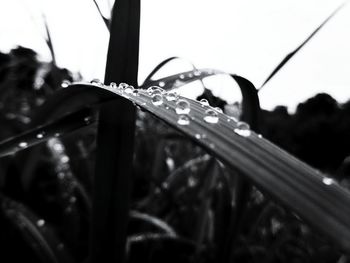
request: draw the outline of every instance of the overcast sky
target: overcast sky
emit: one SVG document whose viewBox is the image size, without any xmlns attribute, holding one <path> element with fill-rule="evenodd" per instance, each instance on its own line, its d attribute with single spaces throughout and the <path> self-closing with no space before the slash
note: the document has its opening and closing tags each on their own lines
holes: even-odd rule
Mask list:
<svg viewBox="0 0 350 263">
<path fill-rule="evenodd" d="M 198 67 L 214 68 L 241 75 L 250 79 L 258 88 L 279 61 L 306 38 L 341 2 L 337 0 L 180 0 L 173 1 L 164 0 L 146 0 L 142 2 L 139 81 L 142 81 L 155 65 L 167 57 L 178 56 L 185 58 L 182 62 L 178 62 L 176 67 L 181 67 L 185 70 L 189 69 L 189 60 Z M 103 79 L 104 68 L 108 41 L 108 33 L 92 1 L 86 0 L 0 0 L 0 51 L 6 51 L 18 44 L 35 49 L 44 60 L 49 58 L 49 52 L 44 39 L 45 33 L 43 25 L 42 14 L 46 16 L 59 66 L 75 71 L 80 71 L 86 79 L 98 78 Z M 307 44 L 263 90 L 260 97 L 262 106 L 270 109 L 279 104 L 288 105 L 292 110 L 295 105 L 318 92 L 328 92 L 341 102 L 350 99 L 350 6 L 347 5 L 324 27 L 314 39 Z M 108 0 L 101 0 L 104 10 L 109 8 Z"/>
</svg>

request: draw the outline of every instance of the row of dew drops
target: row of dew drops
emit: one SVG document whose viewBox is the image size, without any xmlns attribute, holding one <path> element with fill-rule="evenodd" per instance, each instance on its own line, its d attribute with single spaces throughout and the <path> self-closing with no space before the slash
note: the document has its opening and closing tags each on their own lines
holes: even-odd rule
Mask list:
<svg viewBox="0 0 350 263">
<path fill-rule="evenodd" d="M 157 86 L 153 86 L 147 89 L 147 93 L 151 96 L 152 100 L 152 104 L 156 106 L 160 106 L 163 104 L 163 100 L 164 96 L 167 101 L 174 101 L 176 105 L 175 111 L 177 115 L 179 115 L 177 123 L 180 125 L 190 125 L 190 118 L 187 116 L 190 112 L 190 105 L 187 101 L 183 99 L 179 99 L 177 92 L 167 92 L 163 89 Z M 202 106 L 207 108 L 205 112 L 204 121 L 211 124 L 215 124 L 219 122 L 219 114 L 223 111 L 219 108 L 212 108 L 209 103 L 206 99 L 202 99 L 199 101 Z M 248 137 L 252 134 L 249 125 L 244 122 L 240 122 L 233 117 L 227 115 L 227 122 L 233 120 L 237 122 L 237 126 L 234 130 L 235 133 L 243 137 Z M 120 83 L 118 86 L 115 82 L 110 82 L 109 88 L 117 90 L 126 94 L 131 94 L 135 96 L 139 96 L 139 90 L 134 88 L 134 87 L 125 83 Z M 323 176 L 322 182 L 326 185 L 332 185 L 336 182 L 331 178 Z M 97 79 L 93 79 L 91 83 L 102 87 L 104 86 L 102 82 Z M 61 84 L 62 88 L 66 88 L 72 83 L 65 79 Z M 19 145 L 20 148 L 25 148 L 28 146 L 26 142 L 21 142 Z M 42 134 L 38 134 L 37 138 L 41 138 L 44 136 Z M 196 135 L 197 140 L 201 138 L 200 135 Z M 263 136 L 259 135 L 257 136 L 261 138 Z"/>
<path fill-rule="evenodd" d="M 174 102 L 176 106 L 175 111 L 178 116 L 177 123 L 182 126 L 190 125 L 190 119 L 189 114 L 191 110 L 190 105 L 188 101 L 184 99 L 180 99 L 177 93 L 173 91 L 168 92 L 158 86 L 150 86 L 146 91 L 151 98 L 152 104 L 158 107 L 164 104 L 164 99 L 169 102 Z M 223 113 L 222 109 L 217 107 L 215 108 L 211 107 L 206 99 L 201 99 L 199 102 L 203 108 L 206 108 L 205 113 L 203 120 L 207 123 L 211 124 L 215 124 L 220 121 L 219 117 L 219 113 Z M 134 87 L 125 83 L 121 83 L 118 85 L 114 82 L 110 82 L 109 88 L 117 90 L 125 94 L 123 95 L 127 97 L 130 95 L 139 96 L 139 90 L 134 88 Z M 233 120 L 237 122 L 237 126 L 234 130 L 235 133 L 243 137 L 248 137 L 252 134 L 248 123 L 242 122 L 237 121 L 234 117 L 227 116 L 227 122 Z M 96 79 L 91 81 L 91 83 L 96 85 L 103 86 L 103 83 Z"/>
<path fill-rule="evenodd" d="M 190 105 L 188 101 L 184 99 L 180 99 L 177 93 L 173 91 L 168 92 L 158 86 L 152 86 L 147 89 L 147 93 L 151 96 L 152 100 L 152 104 L 156 106 L 161 106 L 164 101 L 163 97 L 168 101 L 172 101 L 176 103 L 175 111 L 178 116 L 177 124 L 182 125 L 189 125 L 190 121 L 189 114 L 191 110 Z M 215 124 L 219 122 L 219 113 L 223 113 L 222 109 L 218 107 L 211 107 L 207 99 L 201 99 L 199 102 L 203 108 L 206 108 L 205 115 L 203 119 L 206 123 Z M 237 126 L 234 130 L 235 133 L 243 137 L 249 137 L 251 134 L 250 126 L 246 122 L 242 122 L 231 116 L 226 116 L 229 123 L 232 120 L 236 122 Z M 122 89 L 124 85 L 124 92 L 128 93 L 132 93 L 138 91 L 132 87 L 122 82 Z M 323 177 L 322 182 L 326 185 L 330 185 L 334 184 L 334 180 L 328 177 Z M 196 133 L 195 137 L 199 140 L 202 136 Z M 257 137 L 262 138 L 261 133 Z M 129 88 L 131 91 L 127 92 Z"/>
</svg>

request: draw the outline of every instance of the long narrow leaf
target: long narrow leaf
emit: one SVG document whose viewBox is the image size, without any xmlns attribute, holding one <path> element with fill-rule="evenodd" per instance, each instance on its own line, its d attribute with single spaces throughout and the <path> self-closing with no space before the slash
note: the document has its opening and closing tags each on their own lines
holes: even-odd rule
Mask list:
<svg viewBox="0 0 350 263">
<path fill-rule="evenodd" d="M 172 61 L 177 59 L 181 59 L 182 58 L 178 57 L 174 56 L 176 57 L 171 57 L 164 60 L 157 65 L 145 79 L 143 83 L 143 85 L 148 85 L 147 83 L 151 81 L 152 77 L 162 68 L 167 64 Z M 193 69 L 197 69 L 196 68 L 191 62 Z"/>
<path fill-rule="evenodd" d="M 350 252 L 350 198 L 350 194 L 336 183 L 312 168 L 261 137 L 252 131 L 242 133 L 237 122 L 224 114 L 218 112 L 218 124 L 208 123 L 203 120 L 207 107 L 203 107 L 199 102 L 187 99 L 190 106 L 189 125 L 178 125 L 179 116 L 175 111 L 177 101 L 168 101 L 163 97 L 163 103 L 157 106 L 152 101 L 152 95 L 143 90 L 130 94 L 108 86 L 88 85 L 78 84 L 59 92 L 65 94 L 63 98 L 75 93 L 75 101 L 80 103 L 81 108 L 86 106 L 86 102 L 80 100 L 75 90 L 79 90 L 80 95 L 86 92 L 96 93 L 96 102 L 101 99 L 101 94 L 127 99 L 142 108 L 150 112 L 179 131 L 204 148 L 229 167 L 237 171 L 259 188 L 281 203 L 287 206 L 299 216 L 326 236 L 345 251 Z M 75 105 L 75 109 L 80 108 Z"/>
<path fill-rule="evenodd" d="M 42 125 L 24 133 L 13 137 L 1 142 L 0 143 L 0 158 L 6 156 L 12 155 L 19 151 L 32 147 L 38 144 L 46 141 L 54 137 L 58 137 L 78 130 L 86 126 L 96 122 L 95 118 L 94 118 L 90 109 L 83 109 L 58 119 L 54 121 L 44 125 Z"/>
<path fill-rule="evenodd" d="M 212 76 L 214 76 L 220 74 L 226 74 L 225 72 L 217 70 L 211 69 L 195 69 L 197 70 L 193 70 L 180 73 L 168 76 L 157 80 L 153 80 L 149 79 L 149 80 L 144 82 L 140 87 L 141 88 L 145 89 L 151 86 L 159 86 L 166 90 L 170 90 L 176 88 L 178 88 L 182 86 L 190 83 L 194 81 L 198 81 L 202 80 L 207 77 Z"/>
<path fill-rule="evenodd" d="M 268 77 L 263 83 L 259 89 L 260 91 L 265 85 L 265 84 L 269 82 L 282 68 L 285 64 L 303 48 L 316 34 L 319 30 L 323 28 L 328 21 L 332 18 L 344 7 L 346 3 L 343 3 L 324 20 L 308 37 L 294 50 L 287 55 L 276 67 Z"/>
<path fill-rule="evenodd" d="M 46 18 L 43 14 L 44 27 L 45 25 L 46 38 L 45 40 L 49 49 L 51 55 L 52 61 L 53 64 L 56 65 L 56 58 L 54 50 L 53 45 L 49 28 L 47 22 Z"/>
<path fill-rule="evenodd" d="M 100 109 L 97 142 L 97 150 L 94 182 L 93 201 L 92 223 L 90 239 L 91 244 L 90 251 L 90 262 L 124 262 L 129 214 L 129 206 L 132 184 L 132 166 L 134 143 L 135 121 L 135 109 L 130 101 L 118 100 L 104 104 Z M 140 4 L 140 0 L 119 0 L 114 3 L 110 28 L 110 36 L 104 82 L 127 82 L 137 87 L 138 62 L 139 50 Z"/>
</svg>

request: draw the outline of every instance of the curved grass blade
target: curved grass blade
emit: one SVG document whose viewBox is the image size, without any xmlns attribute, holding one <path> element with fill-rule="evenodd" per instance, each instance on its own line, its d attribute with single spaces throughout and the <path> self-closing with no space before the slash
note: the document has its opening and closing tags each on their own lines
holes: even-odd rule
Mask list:
<svg viewBox="0 0 350 263">
<path fill-rule="evenodd" d="M 190 125 L 178 125 L 178 115 L 175 111 L 176 106 L 175 102 L 164 99 L 162 104 L 158 106 L 152 103 L 152 96 L 143 90 L 139 90 L 135 95 L 126 93 L 106 86 L 88 85 L 77 84 L 60 91 L 61 95 L 55 98 L 56 102 L 51 105 L 63 103 L 65 98 L 69 98 L 73 101 L 69 105 L 76 110 L 86 106 L 86 102 L 78 95 L 86 93 L 95 94 L 95 98 L 91 97 L 90 103 L 98 103 L 104 98 L 113 96 L 128 100 L 151 113 L 184 134 L 190 139 L 200 145 L 226 165 L 239 173 L 276 200 L 287 206 L 299 216 L 326 236 L 346 252 L 350 252 L 350 201 L 350 194 L 333 181 L 263 138 L 252 131 L 249 132 L 249 137 L 241 136 L 237 129 L 239 125 L 235 120 L 229 118 L 224 114 L 218 112 L 219 121 L 215 124 L 207 123 L 203 120 L 206 108 L 202 106 L 199 102 L 187 99 L 191 108 L 189 116 L 190 120 Z"/>
<path fill-rule="evenodd" d="M 240 88 L 242 94 L 243 100 L 243 102 L 242 109 L 243 107 L 241 119 L 249 124 L 254 131 L 258 132 L 261 120 L 261 112 L 259 99 L 257 91 L 254 85 L 248 80 L 238 75 L 232 74 L 231 73 L 231 77 L 236 81 Z"/>
<path fill-rule="evenodd" d="M 251 131 L 247 137 L 239 134 L 239 123 L 218 112 L 219 121 L 215 124 L 206 123 L 203 119 L 206 109 L 199 102 L 188 99 L 191 109 L 189 116 L 191 125 L 178 125 L 179 116 L 175 111 L 176 106 L 175 102 L 164 99 L 162 104 L 158 106 L 152 103 L 152 96 L 145 91 L 139 89 L 137 96 L 127 94 L 119 90 L 103 87 L 111 92 L 122 96 L 143 108 L 181 132 L 200 145 L 229 167 L 240 172 L 245 177 L 258 187 L 291 209 L 306 221 L 328 237 L 346 251 L 350 251 L 350 209 L 348 205 L 350 201 L 350 194 L 334 182 L 317 171 Z"/>
<path fill-rule="evenodd" d="M 259 89 L 259 92 L 265 85 L 265 84 L 269 82 L 280 70 L 286 63 L 304 47 L 316 34 L 321 29 L 325 26 L 325 24 L 329 22 L 330 19 L 334 17 L 346 4 L 348 2 L 344 2 L 325 19 L 309 36 L 293 51 L 286 56 L 277 66 L 263 83 Z"/>
<path fill-rule="evenodd" d="M 146 81 L 140 86 L 140 88 L 145 89 L 151 86 L 159 86 L 165 90 L 170 90 L 174 88 L 177 88 L 197 80 L 200 81 L 207 77 L 216 75 L 221 74 L 227 74 L 222 71 L 211 69 L 197 69 L 189 71 L 188 71 L 168 76 L 167 77 L 156 80 L 152 80 Z"/>
<path fill-rule="evenodd" d="M 70 263 L 76 262 L 72 256 L 57 235 L 50 226 L 46 224 L 44 220 L 40 218 L 29 209 L 22 204 L 15 201 L 1 194 L 0 197 L 0 212 L 14 228 L 18 230 L 18 231 L 26 243 L 42 262 L 59 263 L 72 262 Z M 5 261 L 9 260 L 11 263 L 11 260 L 5 258 Z"/>
<path fill-rule="evenodd" d="M 149 82 L 151 82 L 152 77 L 162 68 L 167 64 L 172 61 L 178 59 L 182 59 L 179 57 L 174 56 L 166 59 L 157 65 L 145 79 L 143 83 L 143 85 L 147 86 Z M 191 62 L 193 69 L 197 69 L 196 68 Z"/>
<path fill-rule="evenodd" d="M 254 131 L 259 131 L 259 128 L 261 120 L 261 112 L 259 99 L 257 91 L 255 87 L 250 81 L 243 77 L 235 74 L 229 74 L 236 82 L 241 90 L 243 101 L 243 113 L 241 119 L 249 124 Z M 228 74 L 222 71 L 211 69 L 196 69 L 196 70 L 184 72 L 176 74 L 160 79 L 152 81 L 145 82 L 140 88 L 145 89 L 151 86 L 159 86 L 164 89 L 168 91 L 198 80 L 202 82 L 204 78 L 221 74 Z"/>
<path fill-rule="evenodd" d="M 0 158 L 3 157 L 15 154 L 17 152 L 34 146 L 40 143 L 47 141 L 51 138 L 60 136 L 68 133 L 73 132 L 89 125 L 97 121 L 93 118 L 92 109 L 83 109 L 81 110 L 63 117 L 47 124 L 43 125 L 21 134 L 8 139 L 4 141 L 0 142 Z"/>
<path fill-rule="evenodd" d="M 177 237 L 176 231 L 168 224 L 164 221 L 154 216 L 136 211 L 132 210 L 134 211 L 130 211 L 130 216 L 131 218 L 147 222 L 147 223 L 156 227 L 163 232 L 171 237 Z"/>
</svg>

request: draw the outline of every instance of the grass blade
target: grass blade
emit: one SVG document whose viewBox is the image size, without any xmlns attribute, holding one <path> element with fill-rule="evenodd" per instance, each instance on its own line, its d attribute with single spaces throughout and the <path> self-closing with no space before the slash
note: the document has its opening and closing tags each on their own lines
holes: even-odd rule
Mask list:
<svg viewBox="0 0 350 263">
<path fill-rule="evenodd" d="M 97 141 L 97 150 L 94 183 L 91 237 L 90 262 L 124 262 L 127 236 L 127 228 L 129 216 L 129 206 L 132 184 L 132 168 L 135 126 L 135 109 L 130 101 L 124 100 L 117 100 L 105 104 L 100 108 Z M 127 82 L 137 87 L 138 62 L 139 50 L 140 4 L 140 0 L 119 0 L 114 3 L 110 28 L 110 36 L 105 75 L 105 83 L 116 82 Z"/>
<path fill-rule="evenodd" d="M 325 19 L 309 36 L 294 50 L 285 57 L 277 66 L 263 83 L 259 89 L 259 92 L 265 85 L 265 84 L 269 82 L 281 69 L 285 64 L 303 48 L 316 34 L 321 29 L 328 23 L 331 18 L 332 18 L 345 6 L 346 2 L 342 4 Z"/>
<path fill-rule="evenodd" d="M 86 101 L 81 100 L 81 94 L 87 93 L 96 94 L 94 103 L 98 103 L 104 96 L 113 98 L 114 97 L 131 101 L 140 107 L 150 112 L 170 125 L 201 146 L 229 167 L 238 172 L 259 188 L 281 203 L 288 207 L 321 233 L 327 236 L 344 251 L 350 252 L 350 222 L 349 218 L 350 210 L 349 204 L 350 200 L 350 194 L 338 185 L 326 178 L 322 174 L 251 131 L 249 137 L 241 136 L 234 131 L 237 127 L 237 122 L 233 120 L 228 121 L 227 115 L 218 112 L 219 120 L 218 124 L 210 124 L 203 121 L 205 108 L 198 102 L 186 98 L 191 107 L 190 116 L 190 125 L 181 125 L 177 124 L 178 116 L 175 111 L 175 102 L 164 100 L 162 105 L 158 106 L 153 104 L 151 95 L 140 89 L 137 96 L 124 94 L 119 90 L 105 86 L 89 85 L 83 85 L 79 84 L 60 91 L 66 95 L 62 97 L 73 98 L 77 104 L 69 103 L 78 109 L 86 106 Z M 195 136 L 199 134 L 206 136 Z M 74 98 L 70 95 L 75 94 Z"/>
<path fill-rule="evenodd" d="M 172 101 L 164 101 L 161 107 L 153 105 L 151 96 L 146 91 L 139 91 L 139 96 L 124 96 L 136 104 L 150 112 L 184 134 L 189 138 L 205 148 L 221 161 L 233 169 L 238 171 L 255 185 L 289 208 L 328 237 L 346 251 L 350 251 L 350 222 L 349 218 L 350 210 L 348 204 L 350 200 L 350 194 L 335 183 L 327 184 L 324 176 L 312 168 L 256 134 L 252 131 L 249 137 L 241 136 L 234 132 L 238 125 L 234 120 L 228 121 L 226 115 L 219 113 L 219 123 L 212 125 L 203 121 L 205 110 L 199 102 L 188 99 L 191 109 L 190 115 L 191 121 L 190 125 L 177 125 L 178 116 L 175 112 L 176 104 Z M 110 92 L 123 96 L 118 90 L 109 90 Z M 195 134 L 205 134 L 205 139 L 200 138 Z"/>
<path fill-rule="evenodd" d="M 104 22 L 106 26 L 107 30 L 109 30 L 110 21 L 103 15 L 99 6 L 96 1 L 97 0 L 93 0 L 94 3 L 97 9 L 97 12 L 98 10 L 100 16 Z"/>
<path fill-rule="evenodd" d="M 51 36 L 47 22 L 46 18 L 43 14 L 44 27 L 45 25 L 46 38 L 45 40 L 49 49 L 51 55 L 52 61 L 53 64 L 56 65 L 56 58 L 51 37 Z"/>
<path fill-rule="evenodd" d="M 149 79 L 149 80 L 144 82 L 140 87 L 140 88 L 145 89 L 151 86 L 160 86 L 165 90 L 170 90 L 174 88 L 177 88 L 197 80 L 200 81 L 207 77 L 216 75 L 221 74 L 227 74 L 222 71 L 211 69 L 203 69 L 197 70 L 193 70 L 180 73 L 168 76 L 157 80 L 153 80 Z"/>
<path fill-rule="evenodd" d="M 83 109 L 58 119 L 45 125 L 40 126 L 21 134 L 1 142 L 0 143 L 0 157 L 8 156 L 13 154 L 24 149 L 32 147 L 38 144 L 46 141 L 54 137 L 58 137 L 57 134 L 63 135 L 80 129 L 97 121 L 92 117 L 92 109 Z"/>
<path fill-rule="evenodd" d="M 171 57 L 164 60 L 155 67 L 151 72 L 145 79 L 143 83 L 143 85 L 148 85 L 147 83 L 151 82 L 152 77 L 162 68 L 167 64 L 172 61 L 178 59 L 182 59 L 179 57 L 174 56 L 176 57 Z M 196 68 L 191 62 L 193 69 L 197 69 Z"/>
</svg>

